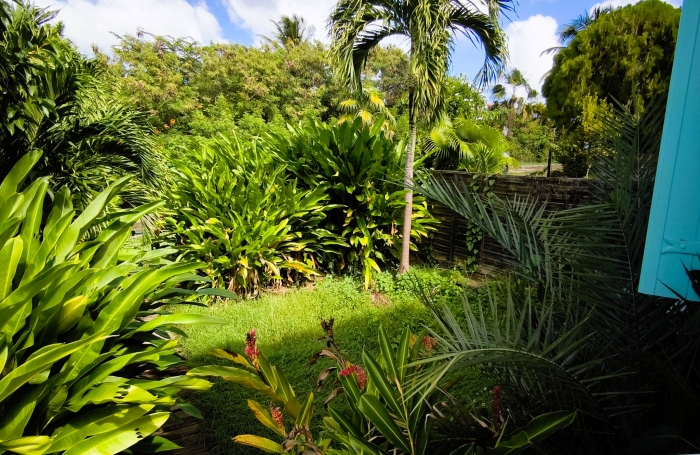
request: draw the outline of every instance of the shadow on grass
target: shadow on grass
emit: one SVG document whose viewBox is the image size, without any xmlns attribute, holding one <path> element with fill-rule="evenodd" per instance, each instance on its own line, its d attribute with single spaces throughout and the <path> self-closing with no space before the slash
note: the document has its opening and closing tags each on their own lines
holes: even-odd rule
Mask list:
<svg viewBox="0 0 700 455">
<path fill-rule="evenodd" d="M 275 342 L 267 342 L 265 329 L 258 329 L 258 345 L 272 363 L 285 372 L 298 397 L 305 400 L 309 392 L 314 392 L 316 411 L 312 429 L 318 430 L 326 413 L 323 403 L 334 386 L 328 382 L 320 392 L 315 391 L 316 380 L 321 371 L 335 365 L 331 360 L 322 358 L 312 367 L 308 361 L 315 352 L 325 347 L 324 342 L 318 339 L 324 335 L 317 317 L 336 317 L 335 329 L 336 339 L 345 357 L 352 362 L 360 364 L 363 350 L 375 355 L 378 351 L 377 335 L 379 326 L 383 325 L 390 337 L 396 339 L 407 325 L 417 334 L 427 324 L 431 324 L 431 315 L 418 303 L 384 303 L 380 306 L 368 308 L 366 301 L 356 314 L 344 308 L 339 316 L 329 312 L 313 314 L 318 323 L 281 335 Z M 247 405 L 247 399 L 254 399 L 266 407 L 271 402 L 268 398 L 237 385 L 217 380 L 211 391 L 195 395 L 192 401 L 203 413 L 205 420 L 204 425 L 205 439 L 213 454 L 238 454 L 261 453 L 257 450 L 236 444 L 231 439 L 238 434 L 255 434 L 275 440 L 280 440 L 256 420 Z M 207 350 L 219 347 L 243 353 L 246 329 L 242 330 L 229 326 L 220 326 L 207 329 L 217 331 L 215 345 L 208 346 Z M 206 355 L 202 345 L 198 345 L 197 352 L 189 352 L 188 361 L 192 366 L 212 364 L 231 364 L 221 359 Z M 338 407 L 348 406 L 341 395 L 334 403 Z M 242 305 L 256 305 L 254 301 Z M 277 324 L 286 324 L 281 319 Z M 307 290 L 299 292 L 316 293 Z M 318 296 L 323 298 L 323 291 Z M 318 308 L 319 311 L 329 308 Z"/>
</svg>

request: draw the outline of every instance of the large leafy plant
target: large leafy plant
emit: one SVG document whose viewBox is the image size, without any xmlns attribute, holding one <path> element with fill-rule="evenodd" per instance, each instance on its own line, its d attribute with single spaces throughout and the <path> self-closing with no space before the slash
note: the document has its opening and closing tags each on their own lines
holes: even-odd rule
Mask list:
<svg viewBox="0 0 700 455">
<path fill-rule="evenodd" d="M 0 84 L 3 88 L 0 99 L 0 178 L 5 176 L 27 150 L 40 149 L 45 152 L 33 169 L 34 175 L 51 176 L 50 184 L 53 191 L 64 185 L 71 189 L 76 207 L 83 208 L 99 193 L 118 178 L 129 173 L 135 181 L 119 195 L 133 206 L 140 205 L 148 191 L 146 184 L 154 184 L 157 171 L 157 161 L 151 128 L 144 113 L 132 109 L 114 95 L 119 91 L 118 83 L 112 83 L 96 61 L 85 58 L 61 33 L 62 27 L 50 24 L 58 14 L 20 1 L 0 0 Z"/>
<path fill-rule="evenodd" d="M 483 124 L 477 124 L 470 120 L 462 118 L 458 118 L 453 121 L 445 119 L 432 130 L 424 145 L 426 154 L 421 160 L 431 159 L 433 169 L 459 169 L 482 174 L 494 174 L 501 173 L 511 167 L 518 168 L 518 162 L 508 155 L 510 145 L 501 132 L 490 126 Z"/>
<path fill-rule="evenodd" d="M 406 191 L 398 183 L 402 178 L 405 159 L 402 144 L 397 145 L 387 138 L 383 130 L 383 120 L 379 119 L 371 125 L 364 126 L 361 117 L 338 125 L 312 124 L 306 127 L 294 127 L 289 135 L 274 135 L 268 143 L 281 163 L 285 166 L 290 177 L 298 179 L 301 187 L 309 189 L 325 187 L 331 204 L 335 205 L 322 224 L 324 228 L 343 238 L 348 244 L 340 249 L 341 257 L 326 255 L 327 266 L 332 270 L 359 270 L 364 273 L 366 285 L 371 279 L 373 270 L 380 271 L 380 266 L 391 263 L 394 258 L 400 257 L 400 236 Z M 418 241 L 427 236 L 431 223 L 435 222 L 428 210 L 424 199 L 418 198 L 413 201 L 413 220 L 411 235 L 412 241 Z M 416 247 L 413 242 L 411 247 L 414 251 Z"/>
<path fill-rule="evenodd" d="M 332 359 L 336 365 L 322 372 L 318 380 L 319 388 L 332 378 L 339 386 L 332 391 L 324 404 L 330 415 L 323 418 L 323 428 L 318 438 L 312 434 L 311 424 L 314 413 L 314 396 L 311 392 L 306 400 L 299 400 L 283 372 L 269 363 L 268 359 L 256 346 L 257 333 L 253 330 L 248 334 L 245 355 L 219 349 L 212 351 L 213 355 L 235 362 L 238 367 L 214 366 L 194 368 L 187 373 L 192 376 L 216 376 L 259 392 L 272 401 L 268 409 L 255 400 L 248 400 L 248 404 L 257 419 L 281 438 L 282 442 L 255 435 L 237 435 L 233 441 L 272 453 L 327 454 L 367 454 L 404 453 L 414 455 L 431 453 L 432 445 L 440 436 L 434 430 L 437 421 L 446 420 L 438 408 L 449 407 L 441 401 L 460 378 L 445 383 L 440 391 L 415 388 L 417 374 L 433 361 L 438 339 L 413 335 L 407 328 L 401 335 L 397 346 L 393 346 L 386 332 L 380 327 L 379 334 L 380 356 L 376 359 L 367 353 L 363 353 L 364 368 L 345 359 L 335 343 L 332 318 L 321 322 L 327 347 L 312 356 L 311 364 L 323 356 Z M 498 394 L 493 407 L 496 413 L 491 427 L 478 417 L 472 417 L 467 425 L 459 428 L 457 437 L 450 435 L 449 439 L 457 454 L 516 454 L 572 423 L 575 414 L 570 412 L 551 413 L 537 417 L 529 425 L 514 432 L 506 439 L 507 410 Z M 348 412 L 327 405 L 342 393 L 347 398 Z M 443 428 L 456 423 L 444 421 Z"/>
<path fill-rule="evenodd" d="M 130 236 L 133 223 L 163 204 L 155 202 L 134 209 L 106 212 L 106 208 L 128 180 L 120 179 L 99 195 L 79 214 L 73 209 L 70 192 L 65 186 L 48 199 L 49 178 L 39 178 L 25 186 L 23 182 L 41 156 L 41 152 L 32 152 L 20 159 L 0 185 L 0 453 L 7 451 L 29 455 L 52 453 L 78 454 L 89 453 L 114 454 L 130 448 L 133 454 L 178 447 L 153 433 L 169 419 L 171 406 L 178 405 L 185 411 L 198 415 L 197 411 L 178 396 L 180 390 L 208 390 L 210 382 L 179 375 L 169 376 L 158 371 L 181 365 L 181 359 L 176 353 L 177 342 L 168 332 L 181 333 L 175 325 L 198 322 L 221 323 L 218 319 L 202 315 L 170 314 L 159 309 L 165 302 L 198 294 L 173 287 L 184 281 L 203 280 L 192 273 L 203 266 L 196 263 L 159 263 L 158 259 L 169 253 L 161 249 L 128 254 L 122 247 Z M 83 240 L 90 229 L 94 240 Z"/>
<path fill-rule="evenodd" d="M 165 229 L 183 258 L 206 261 L 207 272 L 217 286 L 241 293 L 256 294 L 259 286 L 284 278 L 293 280 L 296 274 L 308 276 L 316 273 L 317 260 L 323 255 L 328 256 L 344 245 L 343 241 L 323 227 L 328 211 L 335 207 L 329 202 L 323 185 L 308 189 L 298 188 L 296 180 L 287 180 L 283 169 L 274 163 L 253 142 L 244 147 L 235 137 L 222 136 L 198 147 L 183 150 L 184 157 L 176 163 L 173 189 L 167 193 L 169 201 Z"/>
<path fill-rule="evenodd" d="M 450 352 L 443 357 L 449 361 L 423 378 L 431 382 L 462 368 L 478 367 L 503 380 L 503 387 L 521 391 L 522 409 L 531 412 L 564 407 L 582 410 L 581 431 L 571 451 L 655 450 L 674 453 L 700 446 L 697 436 L 700 381 L 696 360 L 700 346 L 697 337 L 700 318 L 697 304 L 641 294 L 637 292 L 663 120 L 663 103 L 658 100 L 641 114 L 621 109 L 602 118 L 602 133 L 614 154 L 597 165 L 594 173 L 600 186 L 597 203 L 548 215 L 542 203 L 529 199 L 503 200 L 497 197 L 484 198 L 464 184 L 454 184 L 437 176 L 425 182 L 420 191 L 472 221 L 511 253 L 513 270 L 519 278 L 511 280 L 502 296 L 494 295 L 491 304 L 473 313 L 465 304 L 464 325 L 447 309 L 429 303 L 444 329 L 440 336 Z"/>
</svg>

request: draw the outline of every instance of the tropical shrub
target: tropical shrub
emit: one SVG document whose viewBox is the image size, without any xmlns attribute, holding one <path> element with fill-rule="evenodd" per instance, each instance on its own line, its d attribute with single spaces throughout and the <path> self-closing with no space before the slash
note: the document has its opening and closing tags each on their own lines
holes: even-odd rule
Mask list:
<svg viewBox="0 0 700 455">
<path fill-rule="evenodd" d="M 81 214 L 72 208 L 70 191 L 65 186 L 48 199 L 49 178 L 39 178 L 25 186 L 23 182 L 42 154 L 33 151 L 20 159 L 0 185 L 0 450 L 29 455 L 52 453 L 78 454 L 89 453 L 114 454 L 129 449 L 133 453 L 167 450 L 178 446 L 153 433 L 168 420 L 173 405 L 195 415 L 200 413 L 177 395 L 180 390 L 207 390 L 211 384 L 202 380 L 159 372 L 183 364 L 175 349 L 179 343 L 167 332 L 182 333 L 175 325 L 194 323 L 222 323 L 214 317 L 186 314 L 171 314 L 159 308 L 170 301 L 203 294 L 176 288 L 181 282 L 204 279 L 193 274 L 203 264 L 158 262 L 168 251 L 161 250 L 130 252 L 121 248 L 130 235 L 133 223 L 163 204 L 158 202 L 127 210 L 105 212 L 105 208 L 129 180 L 122 178 L 96 197 Z M 97 230 L 93 240 L 84 241 L 87 230 Z"/>
<path fill-rule="evenodd" d="M 71 43 L 62 37 L 61 28 L 50 24 L 57 13 L 18 1 L 0 0 L 0 85 L 3 89 L 0 99 L 0 177 L 4 176 L 27 150 L 40 149 L 45 151 L 33 170 L 34 175 L 51 176 L 52 190 L 65 185 L 70 188 L 77 208 L 84 208 L 89 201 L 116 179 L 128 174 L 135 177 L 133 184 L 119 195 L 133 206 L 140 205 L 148 191 L 144 183 L 153 183 L 157 168 L 151 129 L 144 114 L 130 108 L 113 95 L 120 89 L 103 80 L 105 73 L 97 63 L 82 56 Z"/>
<path fill-rule="evenodd" d="M 483 174 L 495 174 L 504 172 L 510 167 L 518 167 L 518 162 L 507 154 L 510 145 L 502 133 L 494 128 L 484 124 L 478 124 L 464 118 L 460 118 L 453 121 L 445 120 L 431 131 L 430 136 L 425 142 L 426 155 L 422 159 L 424 160 L 432 156 L 432 167 L 436 169 L 458 169 Z"/>
<path fill-rule="evenodd" d="M 198 146 L 182 150 L 183 158 L 176 161 L 173 175 L 174 186 L 166 195 L 168 202 L 163 235 L 177 249 L 181 258 L 206 261 L 208 274 L 216 286 L 245 294 L 256 294 L 260 285 L 266 285 L 283 277 L 293 281 L 297 273 L 307 277 L 315 274 L 319 259 L 329 257 L 345 245 L 337 236 L 325 229 L 323 225 L 329 212 L 335 208 L 330 202 L 323 185 L 308 189 L 297 187 L 297 181 L 286 178 L 284 169 L 271 161 L 270 157 L 253 142 L 244 145 L 234 136 L 221 136 Z"/>
<path fill-rule="evenodd" d="M 322 226 L 346 241 L 347 245 L 339 246 L 340 256 L 328 255 L 324 258 L 328 269 L 333 271 L 358 270 L 364 274 L 366 286 L 370 282 L 373 270 L 379 273 L 381 265 L 391 264 L 393 258 L 400 258 L 400 238 L 406 191 L 400 183 L 403 174 L 404 160 L 403 146 L 394 144 L 383 132 L 383 120 L 379 120 L 370 126 L 364 128 L 362 118 L 357 118 L 352 122 L 344 122 L 338 125 L 313 124 L 305 128 L 294 127 L 289 135 L 273 135 L 268 144 L 286 170 L 290 178 L 298 179 L 300 187 L 310 189 L 325 188 L 331 208 Z M 413 201 L 413 221 L 411 235 L 413 241 L 419 241 L 426 237 L 434 220 L 430 214 L 424 199 L 418 198 Z M 417 250 L 416 246 L 412 242 L 412 249 Z"/>
<path fill-rule="evenodd" d="M 512 266 L 518 277 L 505 286 L 505 291 L 473 311 L 465 304 L 466 324 L 459 324 L 448 309 L 431 304 L 446 333 L 440 335 L 449 351 L 449 362 L 441 371 L 433 370 L 427 382 L 475 365 L 499 378 L 505 390 L 519 391 L 522 409 L 532 412 L 565 408 L 582 410 L 575 444 L 563 439 L 558 451 L 572 453 L 613 453 L 650 451 L 662 454 L 696 450 L 700 443 L 697 432 L 700 380 L 697 364 L 700 307 L 695 303 L 656 297 L 637 292 L 664 116 L 664 99 L 648 105 L 642 114 L 622 108 L 602 119 L 607 144 L 614 153 L 597 164 L 594 170 L 600 190 L 596 204 L 546 215 L 543 203 L 531 200 L 506 201 L 497 197 L 483 198 L 465 185 L 457 185 L 437 177 L 425 182 L 420 191 L 474 222 L 512 254 Z M 691 282 L 697 271 L 688 271 Z"/>
<path fill-rule="evenodd" d="M 440 392 L 424 387 L 416 390 L 414 376 L 431 364 L 440 363 L 436 350 L 437 339 L 422 334 L 413 336 L 407 328 L 401 335 L 397 346 L 393 346 L 383 328 L 379 328 L 379 342 L 381 353 L 378 360 L 363 352 L 364 368 L 345 359 L 336 343 L 333 331 L 334 319 L 321 321 L 326 347 L 312 356 L 311 364 L 323 357 L 331 358 L 336 365 L 322 372 L 317 381 L 319 389 L 332 378 L 338 386 L 330 394 L 325 404 L 330 416 L 323 417 L 323 428 L 318 438 L 313 435 L 310 426 L 314 411 L 312 392 L 305 401 L 297 398 L 284 373 L 270 363 L 256 345 L 257 334 L 254 329 L 247 335 L 245 355 L 219 349 L 210 354 L 237 363 L 238 367 L 214 366 L 195 368 L 187 373 L 191 376 L 216 376 L 259 392 L 271 400 L 269 411 L 256 400 L 248 400 L 249 407 L 260 422 L 283 439 L 281 443 L 255 435 L 237 435 L 233 441 L 273 453 L 332 454 L 351 453 L 366 453 L 376 455 L 399 452 L 414 455 L 430 453 L 437 438 L 445 438 L 457 453 L 472 454 L 515 454 L 539 442 L 548 435 L 569 425 L 574 419 L 574 413 L 562 412 L 539 416 L 524 428 L 511 433 L 511 437 L 504 439 L 508 412 L 497 388 L 494 393 L 494 400 L 487 413 L 495 413 L 490 420 L 481 416 L 472 418 L 467 427 L 461 427 L 455 434 L 439 435 L 433 430 L 437 427 L 444 428 L 459 422 L 442 422 L 447 403 L 439 402 L 460 379 L 443 384 Z M 342 394 L 347 398 L 348 411 L 342 411 L 328 404 Z M 291 424 L 289 431 L 285 420 Z"/>
</svg>

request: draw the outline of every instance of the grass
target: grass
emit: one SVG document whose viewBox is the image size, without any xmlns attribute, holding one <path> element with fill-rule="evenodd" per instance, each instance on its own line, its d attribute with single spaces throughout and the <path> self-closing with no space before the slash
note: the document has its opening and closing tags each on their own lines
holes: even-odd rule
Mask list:
<svg viewBox="0 0 700 455">
<path fill-rule="evenodd" d="M 226 363 L 206 354 L 213 348 L 223 348 L 243 353 L 246 333 L 253 327 L 257 330 L 259 347 L 271 361 L 286 373 L 298 396 L 305 398 L 309 392 L 314 391 L 318 425 L 324 412 L 323 404 L 332 387 L 328 387 L 317 393 L 314 389 L 318 374 L 332 363 L 323 359 L 309 367 L 309 358 L 324 346 L 317 339 L 323 335 L 318 318 L 335 318 L 336 339 L 348 360 L 360 361 L 363 349 L 373 353 L 377 352 L 377 330 L 382 324 L 391 337 L 397 337 L 407 325 L 417 333 L 426 325 L 432 325 L 432 317 L 410 291 L 410 279 L 417 279 L 425 288 L 434 290 L 438 299 L 454 300 L 468 286 L 468 282 L 459 272 L 433 269 L 416 269 L 411 278 L 403 276 L 395 279 L 388 273 L 379 274 L 373 291 L 364 290 L 359 281 L 351 278 L 325 278 L 312 286 L 287 290 L 283 293 L 265 293 L 259 299 L 215 304 L 207 308 L 197 307 L 177 307 L 176 311 L 205 313 L 229 321 L 227 326 L 190 326 L 185 329 L 189 336 L 182 341 L 183 352 L 192 366 Z M 259 453 L 259 451 L 235 444 L 230 439 L 239 434 L 255 434 L 279 440 L 255 420 L 245 401 L 251 397 L 267 407 L 268 399 L 234 384 L 218 381 L 211 391 L 194 397 L 194 402 L 205 416 L 204 430 L 207 444 L 215 448 L 211 454 L 238 454 Z"/>
</svg>

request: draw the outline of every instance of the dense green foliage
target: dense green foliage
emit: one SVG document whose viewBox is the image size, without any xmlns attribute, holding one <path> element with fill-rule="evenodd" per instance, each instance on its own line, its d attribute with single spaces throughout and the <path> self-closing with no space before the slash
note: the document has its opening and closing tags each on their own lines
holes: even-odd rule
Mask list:
<svg viewBox="0 0 700 455">
<path fill-rule="evenodd" d="M 270 362 L 257 345 L 257 331 L 253 329 L 247 334 L 245 356 L 218 348 L 210 353 L 244 367 L 216 366 L 199 367 L 187 372 L 192 376 L 218 376 L 267 396 L 273 402 L 267 410 L 255 400 L 248 400 L 248 405 L 259 422 L 283 439 L 282 443 L 260 436 L 248 434 L 234 436 L 235 442 L 273 453 L 322 454 L 338 454 L 367 453 L 378 455 L 399 450 L 403 453 L 417 455 L 430 454 L 438 432 L 451 426 L 459 428 L 458 432 L 450 433 L 449 429 L 437 438 L 448 442 L 442 445 L 442 451 L 452 447 L 461 453 L 484 455 L 488 453 L 499 455 L 518 454 L 573 422 L 576 413 L 560 412 L 538 416 L 524 428 L 514 431 L 505 439 L 506 422 L 500 389 L 494 389 L 493 405 L 487 412 L 490 418 L 472 416 L 470 421 L 445 421 L 444 417 L 453 403 L 439 402 L 460 380 L 454 380 L 439 389 L 427 390 L 430 386 L 419 389 L 412 387 L 413 378 L 423 370 L 436 363 L 434 350 L 437 340 L 428 336 L 411 334 L 409 328 L 403 331 L 395 348 L 383 327 L 379 328 L 378 340 L 380 355 L 376 358 L 363 351 L 362 359 L 363 367 L 348 360 L 335 342 L 334 320 L 320 319 L 326 348 L 314 354 L 309 362 L 313 364 L 323 357 L 331 359 L 335 365 L 323 371 L 317 380 L 319 391 L 325 382 L 332 378 L 341 386 L 334 389 L 324 404 L 331 416 L 324 418 L 320 438 L 315 438 L 310 427 L 315 412 L 313 392 L 304 400 L 297 397 L 285 374 Z M 350 412 L 342 412 L 331 402 L 341 393 L 346 397 Z M 285 419 L 293 428 L 287 433 Z"/>
<path fill-rule="evenodd" d="M 382 129 L 383 124 L 381 120 L 368 127 L 363 127 L 361 119 L 335 126 L 329 126 L 317 123 L 304 128 L 294 128 L 289 136 L 276 135 L 270 144 L 291 179 L 298 179 L 299 186 L 309 191 L 323 189 L 328 196 L 331 210 L 321 226 L 343 239 L 346 245 L 340 248 L 340 257 L 326 256 L 327 269 L 334 272 L 348 271 L 362 271 L 368 286 L 373 270 L 380 271 L 380 266 L 389 265 L 400 255 L 400 234 L 402 230 L 406 190 L 398 183 L 402 179 L 405 156 L 402 144 L 397 145 L 388 138 Z M 413 201 L 411 239 L 416 242 L 426 238 L 431 223 L 435 222 L 428 210 L 423 198 Z M 418 249 L 412 243 L 412 249 Z"/>
<path fill-rule="evenodd" d="M 165 439 L 151 435 L 169 419 L 171 406 L 177 406 L 194 415 L 199 415 L 197 410 L 182 401 L 177 392 L 184 390 L 208 390 L 209 382 L 176 375 L 161 379 L 159 371 L 183 364 L 176 352 L 178 341 L 171 338 L 166 331 L 181 332 L 174 325 L 194 323 L 222 323 L 218 319 L 201 315 L 181 314 L 173 315 L 158 309 L 175 297 L 181 300 L 182 291 L 173 287 L 184 281 L 201 280 L 191 274 L 203 265 L 195 263 L 163 263 L 158 261 L 169 251 L 128 251 L 121 248 L 130 235 L 132 223 L 163 204 L 153 203 L 134 209 L 105 214 L 105 209 L 128 180 L 120 179 L 99 195 L 80 213 L 73 209 L 69 188 L 64 187 L 55 193 L 52 203 L 48 197 L 49 179 L 40 177 L 25 186 L 24 181 L 40 157 L 39 151 L 24 155 L 0 185 L 0 377 L 0 450 L 29 455 L 52 453 L 78 454 L 91 453 L 115 454 L 130 448 L 133 454 L 178 447 Z M 97 229 L 95 240 L 84 242 L 85 233 Z"/>
<path fill-rule="evenodd" d="M 377 48 L 384 39 L 393 36 L 400 36 L 410 43 L 408 67 L 408 132 L 406 144 L 404 187 L 412 188 L 415 166 L 418 122 L 430 123 L 440 118 L 444 111 L 444 94 L 452 48 L 457 35 L 462 34 L 482 46 L 485 52 L 485 60 L 479 75 L 482 85 L 492 82 L 503 65 L 507 53 L 505 36 L 500 27 L 499 20 L 503 10 L 512 10 L 512 0 L 486 1 L 464 3 L 458 0 L 383 1 L 363 0 L 339 0 L 333 9 L 329 18 L 332 40 L 330 52 L 334 67 L 340 78 L 356 92 L 362 92 L 362 69 L 366 63 L 372 49 Z M 409 189 L 405 195 L 406 204 L 404 211 L 400 273 L 409 271 L 413 191 Z"/>
<path fill-rule="evenodd" d="M 516 276 L 505 288 L 505 294 L 475 310 L 465 307 L 466 324 L 459 324 L 449 309 L 430 304 L 446 331 L 438 335 L 449 351 L 445 364 L 423 377 L 426 382 L 456 370 L 478 364 L 512 394 L 528 412 L 573 408 L 581 410 L 582 422 L 572 446 L 560 439 L 558 450 L 569 453 L 615 452 L 648 450 L 676 454 L 698 446 L 696 409 L 699 403 L 700 377 L 695 356 L 698 352 L 698 305 L 637 293 L 664 115 L 663 100 L 648 104 L 643 114 L 620 110 L 602 117 L 602 134 L 615 155 L 603 160 L 594 170 L 600 185 L 599 200 L 594 205 L 545 214 L 543 204 L 526 200 L 504 201 L 496 197 L 482 198 L 465 186 L 434 178 L 423 186 L 423 192 L 473 221 L 512 254 Z"/>
<path fill-rule="evenodd" d="M 0 84 L 3 88 L 0 94 L 0 109 L 3 113 L 0 129 L 0 176 L 5 175 L 26 151 L 36 149 L 44 150 L 42 157 L 33 170 L 37 175 L 52 175 L 51 184 L 54 189 L 66 184 L 75 196 L 76 206 L 83 207 L 98 193 L 116 179 L 128 174 L 137 178 L 128 193 L 122 196 L 134 203 L 146 193 L 143 183 L 152 182 L 155 172 L 154 145 L 145 116 L 118 101 L 115 96 L 118 86 L 104 79 L 105 74 L 91 61 L 81 56 L 73 46 L 61 36 L 61 28 L 47 24 L 55 17 L 54 13 L 20 3 L 9 4 L 3 0 L 0 4 Z"/>
<path fill-rule="evenodd" d="M 314 268 L 345 244 L 340 237 L 326 229 L 325 221 L 329 211 L 333 209 L 324 185 L 307 190 L 300 188 L 295 179 L 288 179 L 284 169 L 254 143 L 244 145 L 235 138 L 222 136 L 199 148 L 185 149 L 177 163 L 173 178 L 174 190 L 169 192 L 164 236 L 179 250 L 179 257 L 189 260 L 198 260 L 207 262 L 207 272 L 216 286 L 238 292 L 256 295 L 260 287 L 270 285 L 273 279 L 280 280 L 283 276 L 293 282 L 290 271 L 297 271 L 307 276 L 317 273 Z"/>
<path fill-rule="evenodd" d="M 559 128 L 571 129 L 582 115 L 584 99 L 590 95 L 609 101 L 616 100 L 624 104 L 636 102 L 642 108 L 655 96 L 668 90 L 681 11 L 660 0 L 646 0 L 601 16 L 587 28 L 576 35 L 569 45 L 555 57 L 555 64 L 543 87 L 544 94 L 547 99 L 549 116 Z"/>
<path fill-rule="evenodd" d="M 598 15 L 579 31 L 566 47 L 561 49 L 555 57 L 555 63 L 543 86 L 543 92 L 547 100 L 548 114 L 565 137 L 560 150 L 560 158 L 568 175 L 580 177 L 585 174 L 598 153 L 591 153 L 596 147 L 597 134 L 592 136 L 582 129 L 585 105 L 591 97 L 609 103 L 619 102 L 629 108 L 633 105 L 642 110 L 655 96 L 668 91 L 680 16 L 680 10 L 660 0 L 645 0 L 635 4 Z"/>
</svg>

